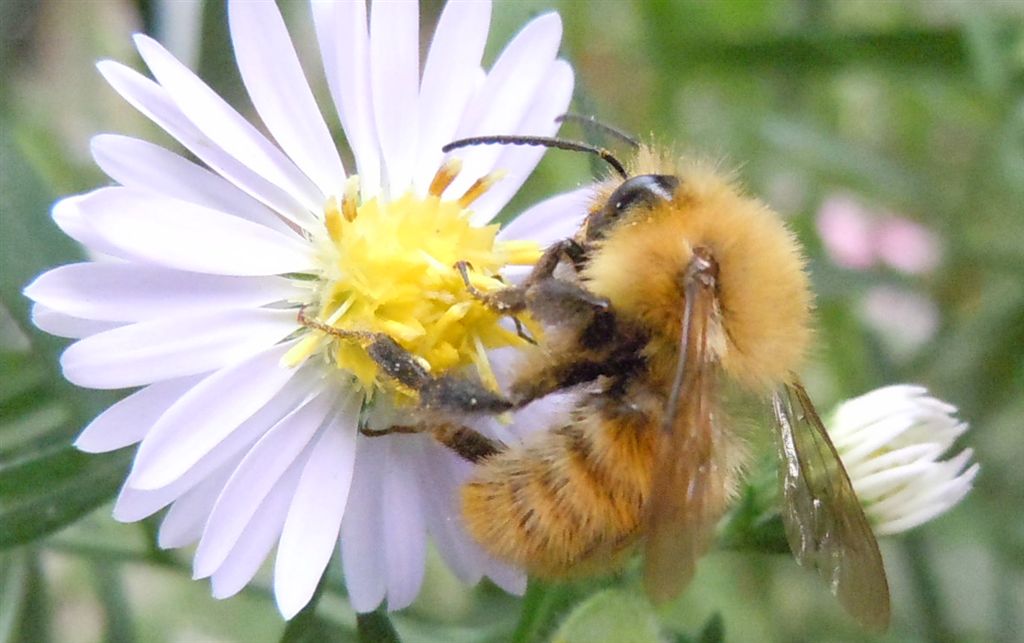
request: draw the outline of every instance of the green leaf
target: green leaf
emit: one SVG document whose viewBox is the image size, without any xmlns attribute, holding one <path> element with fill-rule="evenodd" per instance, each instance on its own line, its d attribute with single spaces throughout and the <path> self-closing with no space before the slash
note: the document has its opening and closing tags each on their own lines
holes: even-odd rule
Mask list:
<svg viewBox="0 0 1024 643">
<path fill-rule="evenodd" d="M 54 450 L 30 455 L 7 466 L 0 466 L 0 549 L 29 542 L 52 532 L 76 520 L 106 501 L 115 493 L 125 474 L 130 454 L 124 451 L 100 455 L 83 454 L 69 445 Z"/>
<path fill-rule="evenodd" d="M 37 551 L 23 548 L 0 557 L 0 643 L 27 641 L 45 643 L 51 640 L 50 619 L 52 612 Z"/>
<path fill-rule="evenodd" d="M 725 640 L 724 637 L 725 630 L 724 623 L 721 613 L 717 612 L 711 616 L 701 631 L 697 638 L 697 643 L 721 643 Z"/>
<path fill-rule="evenodd" d="M 111 394 L 79 390 L 63 380 L 56 364 L 65 341 L 34 330 L 30 321 L 30 302 L 20 293 L 27 282 L 50 267 L 80 259 L 81 250 L 55 227 L 48 215 L 53 196 L 13 139 L 7 118 L 0 118 L 0 192 L 4 199 L 0 228 L 3 250 L 0 254 L 0 302 L 29 340 L 28 352 L 4 351 L 0 356 L 0 434 L 3 446 L 0 450 L 0 549 L 32 541 L 69 524 L 110 499 L 120 485 L 129 457 L 127 452 L 94 456 L 79 453 L 69 444 L 71 436 L 111 402 Z"/>
<path fill-rule="evenodd" d="M 658 619 L 651 605 L 645 598 L 621 589 L 608 589 L 593 595 L 573 610 L 551 639 L 553 643 L 660 643 L 662 639 Z"/>
<path fill-rule="evenodd" d="M 3 241 L 3 250 L 0 254 L 0 298 L 23 330 L 30 330 L 29 313 L 30 302 L 22 295 L 22 289 L 37 275 L 49 268 L 80 259 L 82 255 L 80 248 L 60 231 L 50 219 L 49 211 L 55 195 L 34 171 L 12 137 L 13 127 L 6 117 L 0 119 L 0 190 L 4 200 L 3 214 L 0 218 L 0 237 Z M 38 333 L 32 340 L 37 349 L 52 359 L 58 355 L 63 345 L 63 340 Z"/>
</svg>

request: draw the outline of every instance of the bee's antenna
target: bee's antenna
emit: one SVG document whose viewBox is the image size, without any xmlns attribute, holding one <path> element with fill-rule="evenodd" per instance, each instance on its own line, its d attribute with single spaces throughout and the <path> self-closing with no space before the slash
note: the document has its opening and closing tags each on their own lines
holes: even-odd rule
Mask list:
<svg viewBox="0 0 1024 643">
<path fill-rule="evenodd" d="M 472 137 L 457 140 L 449 143 L 442 147 L 442 151 L 447 153 L 455 149 L 477 145 L 487 145 L 491 144 L 508 145 L 540 146 L 565 150 L 591 153 L 599 157 L 609 164 L 620 175 L 624 178 L 629 177 L 623 165 L 611 152 L 606 149 L 578 142 L 549 137 L 512 135 L 492 135 L 488 136 Z"/>
<path fill-rule="evenodd" d="M 585 129 L 590 129 L 597 130 L 605 134 L 622 141 L 635 149 L 639 147 L 640 143 L 637 139 L 618 128 L 598 120 L 597 117 L 573 113 L 566 113 L 556 117 L 555 121 L 560 123 L 567 122 L 574 122 L 578 123 Z"/>
</svg>

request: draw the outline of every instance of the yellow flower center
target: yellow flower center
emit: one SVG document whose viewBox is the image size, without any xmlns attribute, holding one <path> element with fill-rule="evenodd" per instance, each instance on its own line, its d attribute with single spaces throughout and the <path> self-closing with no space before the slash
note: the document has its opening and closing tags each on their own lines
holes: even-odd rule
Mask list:
<svg viewBox="0 0 1024 643">
<path fill-rule="evenodd" d="M 470 263 L 469 280 L 482 293 L 505 287 L 497 275 L 507 265 L 532 265 L 542 252 L 535 242 L 496 240 L 498 225 L 471 226 L 468 205 L 498 179 L 493 175 L 481 179 L 458 200 L 444 200 L 441 195 L 458 173 L 457 161 L 442 167 L 425 197 L 407 193 L 391 201 L 375 197 L 360 203 L 357 177 L 350 178 L 340 203 L 333 196 L 324 207 L 325 234 L 315 239 L 321 258 L 321 271 L 315 284 L 313 302 L 306 306 L 303 315 L 316 323 L 306 329 L 306 335 L 284 358 L 285 363 L 293 366 L 318 353 L 335 366 L 351 374 L 369 396 L 379 389 L 398 394 L 398 399 L 408 401 L 410 393 L 382 374 L 378 365 L 367 353 L 368 340 L 333 335 L 324 328 L 388 335 L 412 354 L 433 374 L 471 365 L 486 386 L 498 387 L 486 353 L 488 349 L 522 345 L 525 341 L 492 310 L 471 294 L 455 264 L 461 261 Z"/>
</svg>

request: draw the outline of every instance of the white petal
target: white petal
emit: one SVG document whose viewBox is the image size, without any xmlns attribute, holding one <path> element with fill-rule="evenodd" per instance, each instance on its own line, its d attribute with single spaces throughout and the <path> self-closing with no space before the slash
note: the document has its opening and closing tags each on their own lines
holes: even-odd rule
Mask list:
<svg viewBox="0 0 1024 643">
<path fill-rule="evenodd" d="M 501 561 L 487 557 L 484 563 L 484 572 L 487 577 L 499 587 L 508 593 L 521 596 L 525 593 L 527 585 L 527 576 L 525 572 L 520 569 L 507 564 Z"/>
<path fill-rule="evenodd" d="M 156 79 L 168 92 L 172 99 L 193 124 L 216 144 L 237 159 L 243 160 L 266 179 L 285 189 L 311 212 L 321 211 L 326 198 L 307 177 L 275 146 L 191 71 L 177 60 L 156 41 L 142 34 L 136 34 L 135 41 L 137 49 Z"/>
<path fill-rule="evenodd" d="M 56 311 L 38 303 L 33 305 L 31 310 L 32 322 L 37 328 L 55 336 L 78 339 L 86 337 L 116 328 L 121 325 L 117 323 L 77 318 Z"/>
<path fill-rule="evenodd" d="M 556 242 L 573 236 L 581 226 L 594 197 L 594 186 L 586 186 L 569 192 L 562 193 L 535 204 L 502 228 L 498 234 L 498 240 L 524 239 L 538 242 L 544 248 Z"/>
<path fill-rule="evenodd" d="M 60 200 L 55 203 L 52 210 L 52 217 L 57 226 L 66 234 L 92 252 L 119 258 L 132 258 L 131 254 L 107 241 L 92 228 L 82 214 L 79 206 L 83 201 L 87 201 L 95 194 L 106 188 L 102 188 L 89 193 L 67 197 Z"/>
<path fill-rule="evenodd" d="M 116 91 L 137 109 L 166 131 L 210 167 L 250 195 L 298 225 L 308 229 L 320 225 L 306 207 L 285 189 L 262 176 L 248 166 L 245 158 L 237 158 L 215 144 L 200 131 L 181 111 L 164 88 L 133 70 L 113 61 L 101 61 L 97 66 L 100 72 Z"/>
<path fill-rule="evenodd" d="M 527 113 L 537 90 L 556 55 L 562 31 L 561 22 L 557 14 L 548 13 L 533 20 L 514 37 L 496 61 L 485 82 L 467 108 L 457 133 L 458 138 L 480 135 L 511 134 Z M 452 194 L 459 194 L 480 176 L 490 171 L 501 152 L 500 146 L 485 145 L 462 149 L 451 154 L 464 159 L 463 172 L 450 188 Z"/>
<path fill-rule="evenodd" d="M 333 0 L 314 0 L 312 4 L 313 16 L 329 87 L 340 117 L 345 134 L 355 157 L 363 195 L 367 197 L 376 195 L 380 188 L 381 168 L 380 150 L 374 121 L 373 100 L 370 83 L 369 42 L 365 1 L 361 0 L 349 2 L 337 2 Z"/>
<path fill-rule="evenodd" d="M 313 180 L 324 195 L 341 195 L 345 172 L 330 134 L 311 92 L 280 13 L 273 2 L 244 2 L 233 0 L 228 5 L 230 31 L 235 54 L 243 81 L 261 118 L 282 148 L 306 175 Z"/>
<path fill-rule="evenodd" d="M 161 548 L 166 549 L 182 547 L 192 544 L 198 540 L 215 501 L 232 471 L 234 466 L 224 466 L 185 493 L 174 502 L 162 521 L 158 535 L 158 543 Z"/>
<path fill-rule="evenodd" d="M 293 411 L 267 432 L 246 455 L 225 486 L 212 511 L 195 555 L 193 573 L 196 578 L 209 576 L 223 563 L 235 543 L 269 492 L 285 472 L 293 463 L 306 461 L 309 454 L 307 447 L 329 413 L 335 397 L 332 392 L 318 392 L 306 403 Z"/>
<path fill-rule="evenodd" d="M 371 438 L 360 436 L 357 440 L 357 452 L 349 500 L 342 523 L 341 550 L 346 589 L 353 609 L 362 613 L 373 611 L 383 601 L 387 588 L 385 553 L 382 545 L 383 529 L 381 499 L 382 479 L 386 471 L 388 446 L 385 438 Z"/>
<path fill-rule="evenodd" d="M 96 453 L 111 451 L 139 442 L 164 412 L 186 392 L 202 379 L 196 375 L 155 383 L 124 398 L 107 409 L 86 426 L 74 443 L 77 448 L 85 452 Z"/>
<path fill-rule="evenodd" d="M 213 370 L 240 360 L 274 344 L 296 328 L 294 311 L 254 309 L 244 310 L 220 311 L 200 316 L 152 320 L 122 327 L 87 337 L 70 346 L 62 355 L 61 362 L 66 379 L 77 385 L 92 388 L 126 388 Z"/>
<path fill-rule="evenodd" d="M 484 555 L 470 538 L 463 527 L 458 504 L 460 484 L 471 466 L 438 444 L 426 444 L 421 459 L 420 471 L 425 489 L 426 519 L 429 532 L 446 564 L 463 583 L 470 585 L 477 583 L 482 576 L 481 563 Z"/>
<path fill-rule="evenodd" d="M 949 484 L 942 489 L 942 497 L 923 504 L 914 511 L 900 513 L 895 519 L 879 525 L 875 529 L 879 535 L 893 534 L 911 529 L 924 523 L 947 511 L 960 502 L 972 488 L 972 482 L 981 467 L 976 463 Z"/>
<path fill-rule="evenodd" d="M 415 463 L 422 446 L 422 436 L 397 436 L 391 439 L 387 468 L 384 477 L 382 493 L 384 531 L 382 535 L 386 559 L 388 608 L 394 610 L 403 609 L 413 602 L 420 588 L 425 568 L 426 540 L 421 489 L 421 483 L 417 475 Z"/>
<path fill-rule="evenodd" d="M 121 492 L 114 507 L 114 518 L 123 522 L 133 522 L 153 514 L 175 500 L 223 466 L 233 471 L 244 455 L 263 434 L 306 399 L 312 386 L 321 378 L 316 369 L 305 368 L 300 370 L 270 401 L 250 417 L 235 428 L 222 440 L 193 463 L 185 462 L 181 465 L 187 467 L 174 481 L 158 489 L 142 490 L 131 487 L 131 478 Z M 187 431 L 189 427 L 182 426 L 181 431 Z"/>
<path fill-rule="evenodd" d="M 513 132 L 518 134 L 548 136 L 555 134 L 559 126 L 555 119 L 566 111 L 572 96 L 574 77 L 571 66 L 563 60 L 556 60 L 551 65 L 542 84 L 538 88 L 531 108 Z M 473 221 L 478 224 L 487 223 L 503 208 L 531 174 L 545 152 L 546 148 L 530 146 L 505 146 L 501 150 L 494 167 L 508 173 L 506 177 L 497 183 L 473 204 Z"/>
<path fill-rule="evenodd" d="M 99 167 L 112 179 L 125 186 L 150 191 L 160 195 L 179 199 L 241 217 L 281 232 L 290 233 L 291 229 L 278 215 L 225 179 L 166 149 L 143 140 L 115 134 L 101 134 L 94 137 L 90 144 L 93 157 Z"/>
<path fill-rule="evenodd" d="M 491 12 L 491 2 L 450 2 L 445 5 L 433 36 L 425 65 L 421 84 L 419 104 L 421 122 L 430 125 L 419 128 L 419 149 L 416 167 L 416 187 L 419 192 L 425 191 L 444 157 L 440 147 L 454 139 L 458 123 L 475 88 L 476 74 L 486 42 Z"/>
<path fill-rule="evenodd" d="M 322 431 L 303 470 L 297 489 L 290 505 L 278 547 L 274 573 L 274 593 L 280 611 L 286 619 L 290 619 L 309 602 L 337 544 L 342 519 L 350 488 L 356 447 L 356 433 L 363 396 L 353 390 L 337 410 Z"/>
<path fill-rule="evenodd" d="M 374 115 L 380 147 L 387 170 L 386 181 L 392 196 L 397 197 L 410 187 L 416 158 L 418 127 L 419 45 L 418 2 L 375 1 L 372 6 L 370 18 L 370 65 Z"/>
<path fill-rule="evenodd" d="M 259 507 L 223 562 L 211 576 L 212 592 L 214 597 L 220 599 L 226 598 L 240 592 L 257 572 L 278 539 L 301 472 L 300 462 L 296 462 L 281 477 Z"/>
<path fill-rule="evenodd" d="M 250 358 L 215 373 L 194 387 L 162 416 L 141 445 L 129 477 L 129 484 L 138 489 L 155 489 L 171 483 L 273 398 L 297 371 L 280 365 L 280 360 L 291 345 L 283 344 L 263 351 Z"/>
<path fill-rule="evenodd" d="M 188 475 L 178 479 L 172 484 L 162 488 L 153 490 L 139 490 L 130 486 L 130 481 L 125 482 L 116 500 L 112 514 L 118 522 L 134 522 L 150 516 L 187 494 L 191 490 L 205 481 L 212 475 L 216 475 L 221 468 L 231 472 L 241 460 L 242 454 L 236 453 L 231 457 L 215 462 L 207 461 L 208 466 L 194 468 Z"/>
<path fill-rule="evenodd" d="M 43 274 L 25 289 L 25 295 L 37 302 L 66 314 L 87 319 L 114 321 L 141 321 L 177 315 L 187 315 L 236 308 L 252 308 L 301 296 L 302 291 L 289 280 L 279 277 L 239 277 L 193 273 L 134 263 L 109 261 L 65 265 Z"/>
<path fill-rule="evenodd" d="M 182 270 L 230 275 L 255 276 L 302 272 L 313 264 L 310 247 L 293 236 L 286 236 L 269 228 L 201 206 L 128 188 L 114 187 L 102 189 L 92 193 L 78 203 L 78 208 L 91 227 L 109 243 L 149 262 Z"/>
</svg>

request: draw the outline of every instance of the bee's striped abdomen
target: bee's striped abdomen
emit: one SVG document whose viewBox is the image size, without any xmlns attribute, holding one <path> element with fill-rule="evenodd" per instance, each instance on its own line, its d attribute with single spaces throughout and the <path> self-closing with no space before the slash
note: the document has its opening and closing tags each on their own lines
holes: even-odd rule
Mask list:
<svg viewBox="0 0 1024 643">
<path fill-rule="evenodd" d="M 628 422 L 607 417 L 594 409 L 584 408 L 576 422 L 539 436 L 535 442 L 488 457 L 463 489 L 463 513 L 472 536 L 496 557 L 522 566 L 535 575 L 556 577 L 582 573 L 614 563 L 617 556 L 635 539 L 649 488 L 654 436 L 647 422 Z"/>
</svg>

